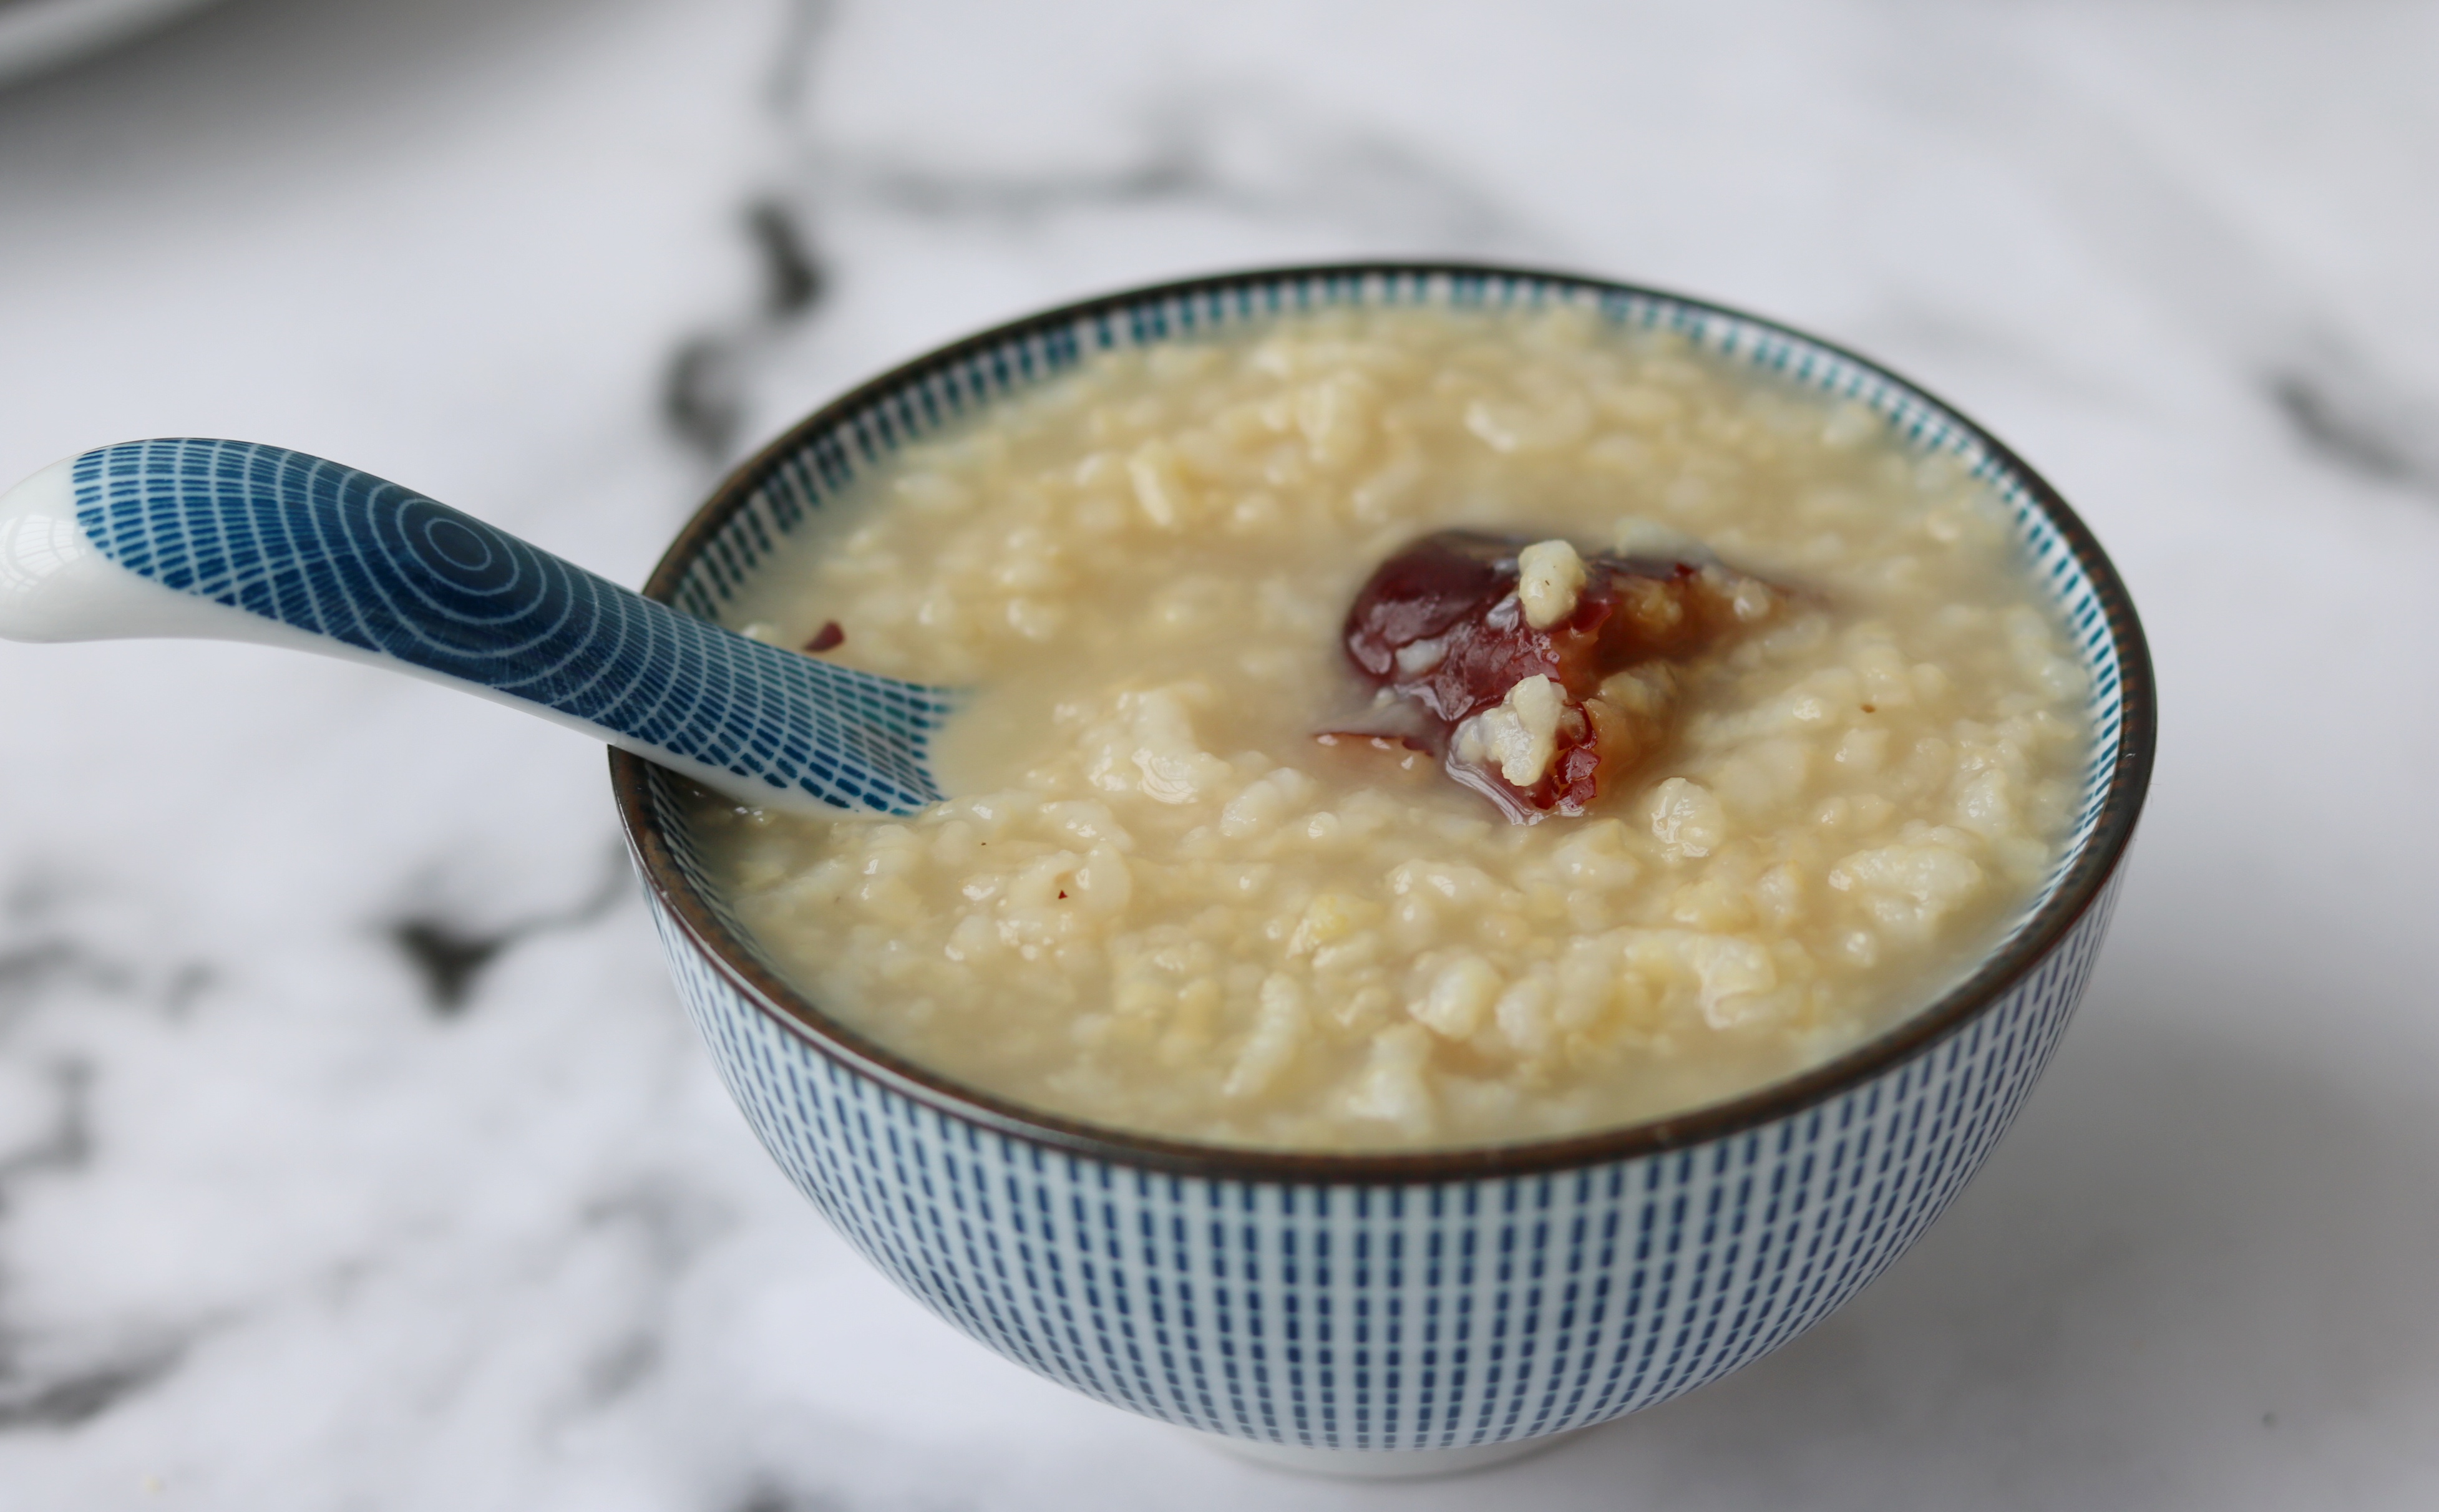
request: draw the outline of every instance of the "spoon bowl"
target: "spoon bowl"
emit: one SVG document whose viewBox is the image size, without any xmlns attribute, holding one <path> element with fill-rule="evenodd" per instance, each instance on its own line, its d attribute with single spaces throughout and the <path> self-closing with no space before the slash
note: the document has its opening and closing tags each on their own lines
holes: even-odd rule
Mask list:
<svg viewBox="0 0 2439 1512">
<path fill-rule="evenodd" d="M 247 442 L 180 438 L 108 445 L 49 467 L 0 497 L 0 637 L 30 642 L 150 637 L 225 639 L 275 645 L 362 662 L 460 688 L 578 729 L 748 805 L 905 813 L 943 795 L 929 768 L 930 738 L 956 704 L 955 692 L 850 669 L 751 639 L 637 595 L 471 517 L 377 476 L 293 451 Z"/>
</svg>

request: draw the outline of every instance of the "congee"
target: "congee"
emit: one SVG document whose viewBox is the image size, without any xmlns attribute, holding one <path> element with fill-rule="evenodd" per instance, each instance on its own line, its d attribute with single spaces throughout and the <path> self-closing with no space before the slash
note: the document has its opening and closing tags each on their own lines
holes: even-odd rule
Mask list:
<svg viewBox="0 0 2439 1512">
<path fill-rule="evenodd" d="M 952 798 L 907 818 L 806 818 L 700 800 L 713 870 L 771 957 L 827 1012 L 916 1063 L 1015 1102 L 1098 1125 L 1194 1141 L 1320 1150 L 1443 1147 L 1553 1137 L 1652 1118 L 1746 1092 L 1826 1059 L 1925 1005 L 1992 946 L 2057 863 L 2089 747 L 2086 674 L 2022 564 L 2002 503 L 1948 456 L 1909 449 L 1873 411 L 1577 308 L 1525 311 L 1336 310 L 1092 359 L 876 466 L 757 578 L 731 619 L 753 635 L 878 672 L 972 690 L 935 763 Z"/>
</svg>

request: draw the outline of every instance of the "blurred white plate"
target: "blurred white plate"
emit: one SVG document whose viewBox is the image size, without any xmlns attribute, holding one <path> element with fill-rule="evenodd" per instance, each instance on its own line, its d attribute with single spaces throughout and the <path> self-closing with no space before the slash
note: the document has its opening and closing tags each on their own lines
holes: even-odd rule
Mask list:
<svg viewBox="0 0 2439 1512">
<path fill-rule="evenodd" d="M 0 0 L 0 87 L 129 38 L 179 13 L 199 8 L 210 0 Z"/>
</svg>

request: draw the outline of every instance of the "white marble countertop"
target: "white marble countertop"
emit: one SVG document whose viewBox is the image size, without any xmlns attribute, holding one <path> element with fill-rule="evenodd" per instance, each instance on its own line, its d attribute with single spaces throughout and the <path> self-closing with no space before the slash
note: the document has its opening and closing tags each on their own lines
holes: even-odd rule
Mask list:
<svg viewBox="0 0 2439 1512">
<path fill-rule="evenodd" d="M 1609 6 L 806 4 L 766 0 L 226 0 L 122 51 L 0 94 L 0 482 L 93 444 L 148 435 L 228 435 L 300 447 L 388 474 L 632 582 L 727 462 L 840 387 L 952 335 L 1072 295 L 1225 266 L 1371 254 L 1444 254 L 1573 266 L 1737 303 L 1868 350 L 1985 420 L 2061 485 L 2125 568 L 2154 636 L 2165 737 L 2134 877 L 2082 1022 L 1981 1181 L 1890 1275 L 1816 1331 L 1727 1381 L 1480 1479 L 1364 1488 L 1264 1472 L 1040 1381 L 952 1333 L 858 1261 L 758 1151 L 682 1021 L 618 858 L 599 753 L 539 721 L 359 668 L 221 644 L 0 645 L 0 1509 L 701 1509 L 1291 1507 L 2335 1508 L 2439 1505 L 2439 5 L 1762 3 Z"/>
</svg>

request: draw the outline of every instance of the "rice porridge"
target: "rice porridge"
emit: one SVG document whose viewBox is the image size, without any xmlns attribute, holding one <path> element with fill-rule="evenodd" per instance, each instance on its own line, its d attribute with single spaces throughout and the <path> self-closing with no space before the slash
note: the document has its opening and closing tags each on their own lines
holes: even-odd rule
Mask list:
<svg viewBox="0 0 2439 1512">
<path fill-rule="evenodd" d="M 1342 1151 L 1506 1143 L 1629 1124 L 1739 1094 L 1822 1061 L 1926 1004 L 1986 950 L 2056 863 L 2090 743 L 2085 671 L 2018 561 L 2001 504 L 1949 459 L 1907 451 L 1877 415 L 1577 309 L 1529 311 L 1344 311 L 1284 317 L 1229 334 L 1101 355 L 880 465 L 759 574 L 730 617 L 749 633 L 880 673 L 974 690 L 935 762 L 951 798 L 909 818 L 801 818 L 701 799 L 699 833 L 739 915 L 813 1002 L 909 1059 L 1013 1101 L 1104 1126 L 1206 1142 Z"/>
</svg>

